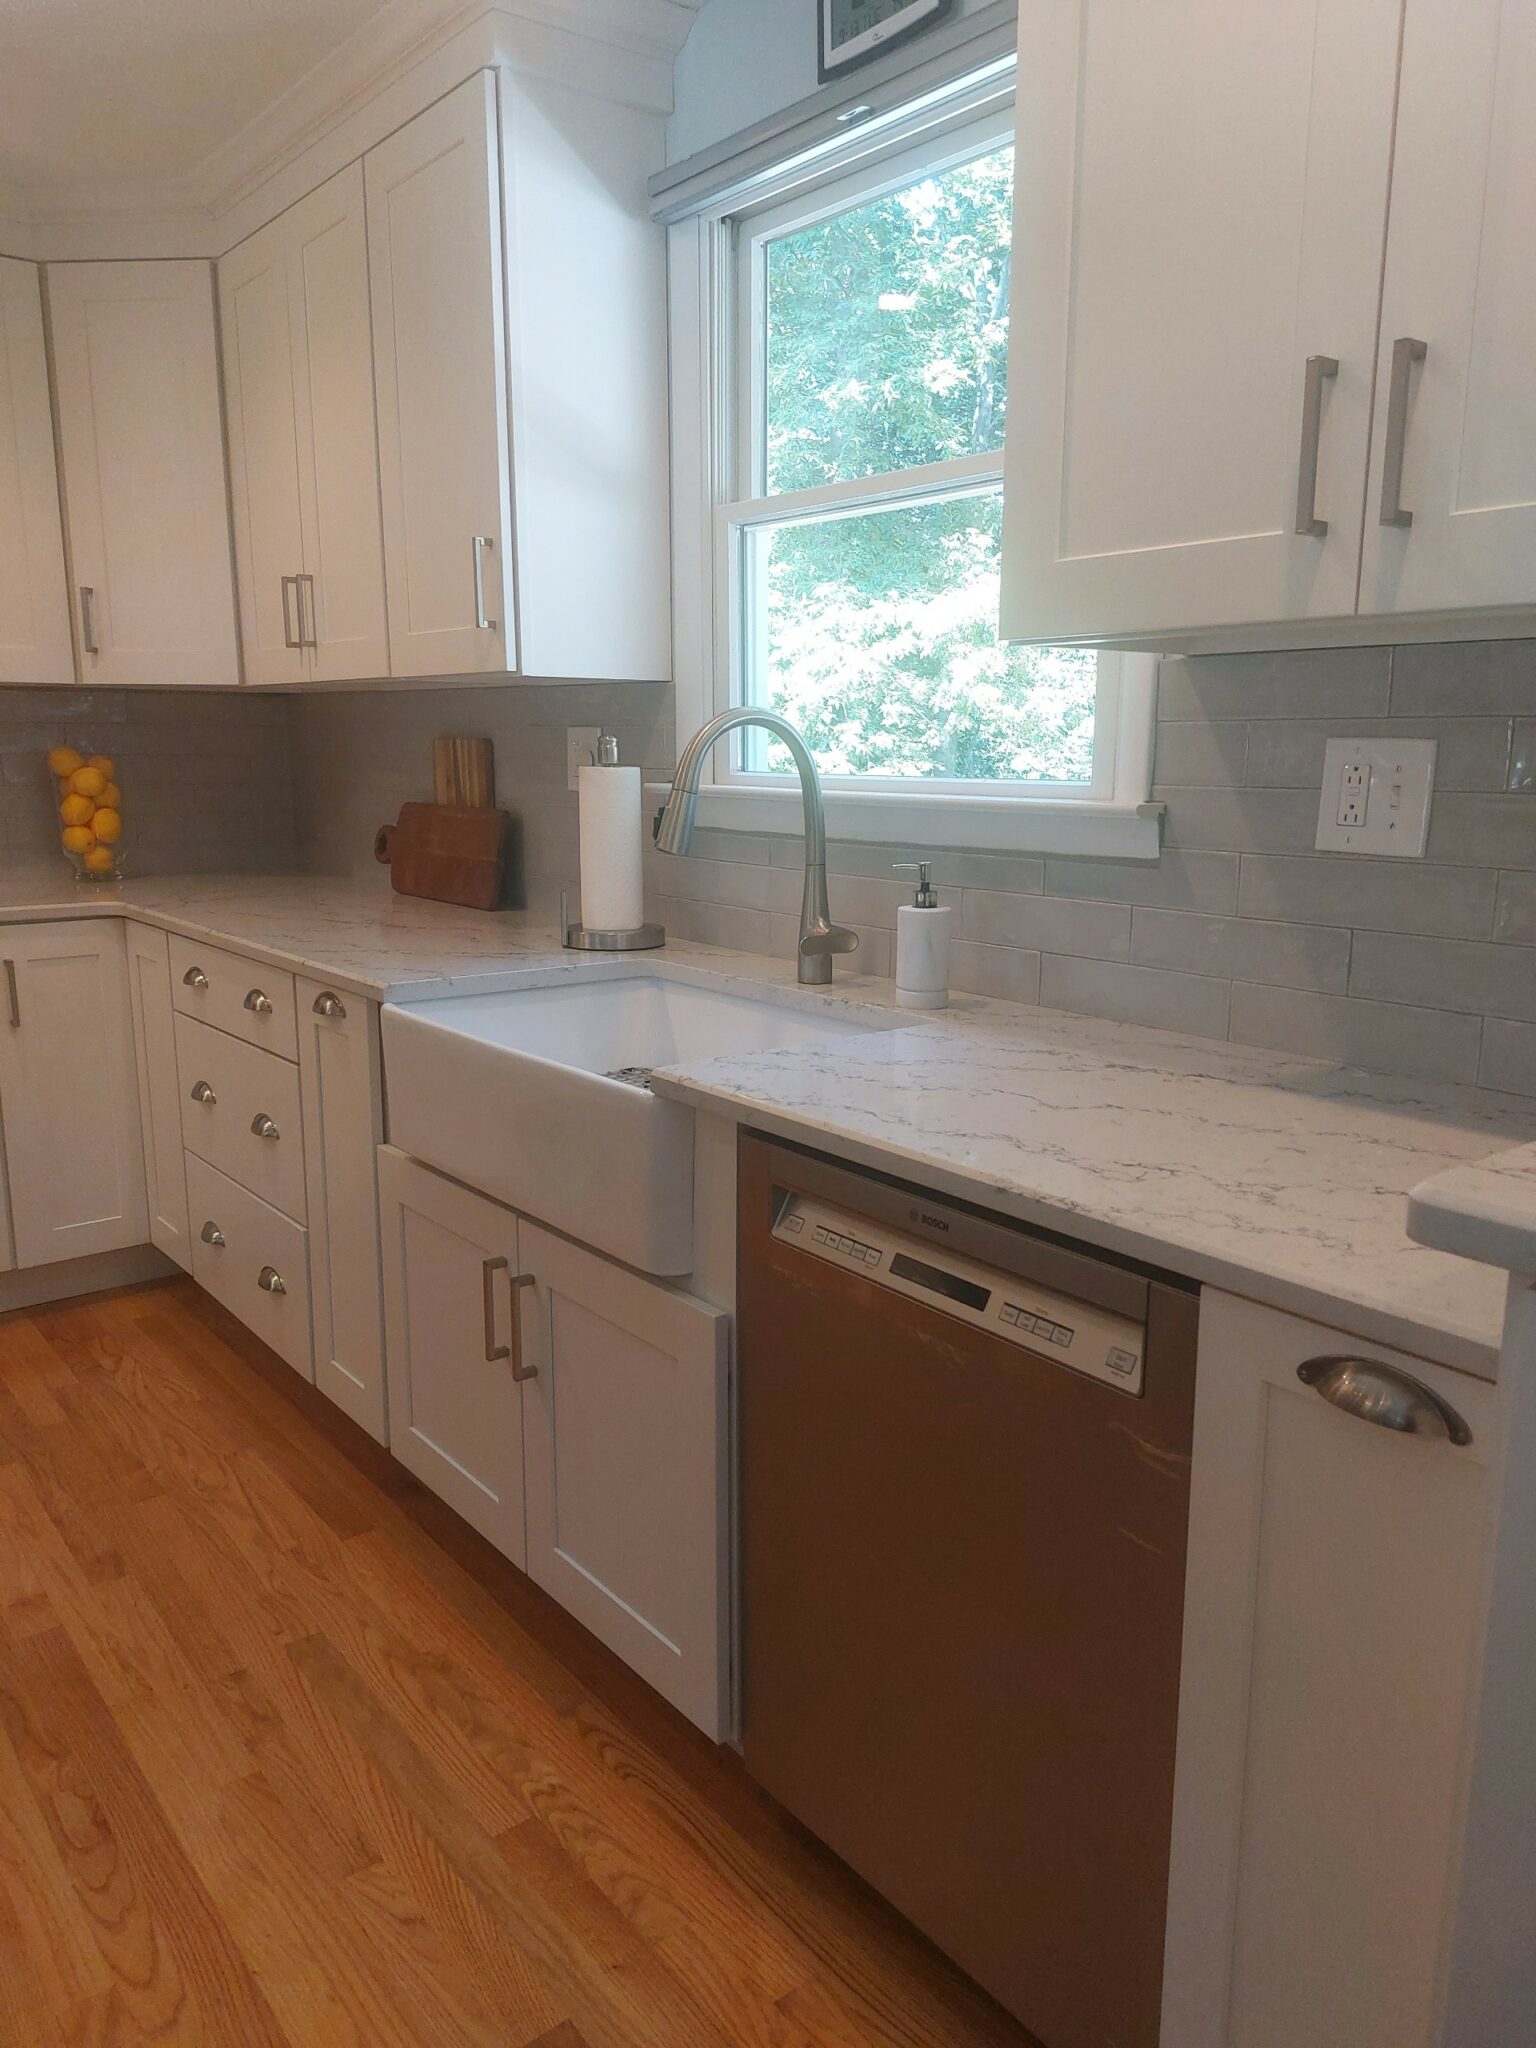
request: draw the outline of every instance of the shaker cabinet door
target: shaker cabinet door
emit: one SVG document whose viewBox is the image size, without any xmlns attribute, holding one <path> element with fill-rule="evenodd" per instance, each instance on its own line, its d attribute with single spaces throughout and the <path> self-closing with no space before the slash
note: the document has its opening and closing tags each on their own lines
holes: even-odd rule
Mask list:
<svg viewBox="0 0 1536 2048">
<path fill-rule="evenodd" d="M 1377 408 L 1366 522 L 1361 611 L 1384 614 L 1450 609 L 1527 607 L 1536 602 L 1536 243 L 1536 7 L 1531 0 L 1410 0 L 1407 11 L 1377 374 Z"/>
<path fill-rule="evenodd" d="M 1355 603 L 1401 0 L 1298 0 L 1281 7 L 1235 9 L 1221 0 L 1040 0 L 1021 10 L 1002 620 L 1006 638 L 1047 642 L 1172 633 L 1244 623 L 1352 615 Z"/>
<path fill-rule="evenodd" d="M 75 681 L 39 274 L 34 264 L 0 257 L 0 683 L 67 684 Z"/>
<path fill-rule="evenodd" d="M 391 665 L 394 675 L 429 676 L 506 670 L 517 665 L 512 625 L 511 516 L 496 80 L 486 71 L 471 79 L 366 154 L 365 169 Z"/>
<path fill-rule="evenodd" d="M 235 684 L 240 680 L 211 266 L 201 260 L 49 264 L 46 275 L 52 329 L 67 532 L 84 682 L 97 685 Z"/>
<path fill-rule="evenodd" d="M 391 1453 L 518 1566 L 525 1566 L 522 1403 L 516 1380 L 515 1279 L 518 1272 L 518 1222 L 513 1213 L 419 1165 L 391 1146 L 378 1152 Z"/>
</svg>

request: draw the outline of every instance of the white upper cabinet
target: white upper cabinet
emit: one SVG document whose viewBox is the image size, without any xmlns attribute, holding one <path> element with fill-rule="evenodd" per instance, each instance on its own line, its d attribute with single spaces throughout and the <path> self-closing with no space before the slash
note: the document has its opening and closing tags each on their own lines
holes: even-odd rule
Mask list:
<svg viewBox="0 0 1536 2048">
<path fill-rule="evenodd" d="M 391 671 L 401 677 L 502 671 L 516 666 L 511 549 L 511 494 L 496 85 L 494 73 L 479 73 L 367 154 L 365 165 Z"/>
<path fill-rule="evenodd" d="M 238 579 L 247 681 L 270 684 L 369 678 L 389 674 L 362 166 L 355 163 L 233 250 L 218 267 Z"/>
<path fill-rule="evenodd" d="M 1226 0 L 1044 0 L 1021 11 L 1002 629 L 1009 638 L 1052 641 L 1352 614 L 1355 605 L 1382 237 L 1390 166 L 1395 62 L 1401 0 L 1296 0 L 1284 7 L 1234 9 Z"/>
<path fill-rule="evenodd" d="M 212 279 L 209 264 L 190 261 L 49 264 L 47 271 L 67 527 L 83 681 L 95 684 L 234 684 L 239 677 Z"/>
<path fill-rule="evenodd" d="M 1361 611 L 1386 614 L 1466 607 L 1518 608 L 1536 602 L 1536 146 L 1536 7 L 1531 0 L 1411 0 L 1407 13 L 1377 376 L 1376 449 L 1367 512 Z"/>
<path fill-rule="evenodd" d="M 0 257 L 0 682 L 42 684 L 74 682 L 74 673 L 39 277 L 34 264 Z"/>
</svg>

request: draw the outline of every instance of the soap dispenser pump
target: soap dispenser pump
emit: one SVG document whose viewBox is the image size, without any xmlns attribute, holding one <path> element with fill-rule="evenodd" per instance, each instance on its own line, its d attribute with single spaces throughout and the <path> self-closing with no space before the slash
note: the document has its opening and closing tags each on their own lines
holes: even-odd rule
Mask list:
<svg viewBox="0 0 1536 2048">
<path fill-rule="evenodd" d="M 952 911 L 941 904 L 930 880 L 931 861 L 894 863 L 895 871 L 916 871 L 918 880 L 913 903 L 902 905 L 897 911 L 896 1000 L 899 1007 L 927 1009 L 945 1008 L 949 1000 L 949 948 Z"/>
</svg>

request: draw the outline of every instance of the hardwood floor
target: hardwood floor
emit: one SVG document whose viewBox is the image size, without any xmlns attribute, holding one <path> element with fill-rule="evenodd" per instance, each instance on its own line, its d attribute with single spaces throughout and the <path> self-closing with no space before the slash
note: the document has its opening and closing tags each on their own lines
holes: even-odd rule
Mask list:
<svg viewBox="0 0 1536 2048">
<path fill-rule="evenodd" d="M 729 1752 L 716 1751 L 190 1283 L 176 1282 L 0 1320 L 0 2048 L 630 2048 L 1016 2048 L 1028 2038 L 750 1784 Z"/>
</svg>

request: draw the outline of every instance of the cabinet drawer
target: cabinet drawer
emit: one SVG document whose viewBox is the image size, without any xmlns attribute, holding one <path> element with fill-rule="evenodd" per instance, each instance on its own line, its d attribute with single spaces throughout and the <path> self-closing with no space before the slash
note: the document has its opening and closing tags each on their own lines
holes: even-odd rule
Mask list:
<svg viewBox="0 0 1536 2048">
<path fill-rule="evenodd" d="M 173 935 L 169 942 L 173 998 L 178 1011 L 291 1060 L 297 1059 L 297 1035 L 293 976 L 282 970 L 253 962 L 241 956 Z"/>
<path fill-rule="evenodd" d="M 187 1174 L 194 1279 L 302 1376 L 312 1381 L 313 1371 L 307 1231 L 194 1155 L 188 1155 Z"/>
<path fill-rule="evenodd" d="M 299 1070 L 292 1063 L 182 1014 L 175 1023 L 184 1141 L 187 1149 L 298 1222 L 307 1221 Z"/>
</svg>

